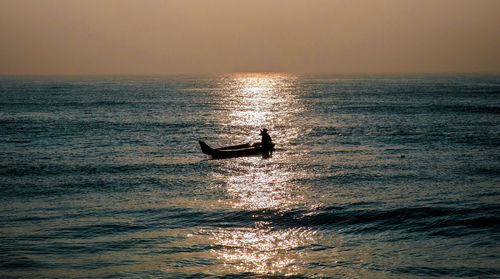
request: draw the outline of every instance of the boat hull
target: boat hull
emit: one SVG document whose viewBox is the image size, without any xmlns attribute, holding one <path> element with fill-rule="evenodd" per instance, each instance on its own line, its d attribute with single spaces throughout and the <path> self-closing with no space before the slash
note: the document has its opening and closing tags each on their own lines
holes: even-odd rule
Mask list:
<svg viewBox="0 0 500 279">
<path fill-rule="evenodd" d="M 199 143 L 203 153 L 209 155 L 214 159 L 221 159 L 239 157 L 254 156 L 258 156 L 260 155 L 264 157 L 269 157 L 271 152 L 273 148 L 264 148 L 259 145 L 255 146 L 245 145 L 241 145 L 233 147 L 225 147 L 216 149 L 212 148 L 202 141 L 199 141 Z M 236 148 L 238 147 L 244 147 L 242 148 Z"/>
</svg>

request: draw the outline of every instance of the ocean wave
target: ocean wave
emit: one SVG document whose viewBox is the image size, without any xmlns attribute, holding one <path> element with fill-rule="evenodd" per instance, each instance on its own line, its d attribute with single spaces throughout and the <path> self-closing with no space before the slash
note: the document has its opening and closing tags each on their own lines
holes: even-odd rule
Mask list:
<svg viewBox="0 0 500 279">
<path fill-rule="evenodd" d="M 500 268 L 492 268 L 470 267 L 457 267 L 449 268 L 441 267 L 419 266 L 408 266 L 406 267 L 400 267 L 393 270 L 392 273 L 402 275 L 424 276 L 427 277 L 440 277 L 444 276 L 449 277 L 479 277 L 483 278 L 500 274 Z"/>
<path fill-rule="evenodd" d="M 162 172 L 170 175 L 178 173 L 180 174 L 188 172 L 194 172 L 200 168 L 198 162 L 187 162 L 170 164 L 166 161 L 161 163 L 151 163 L 143 162 L 139 163 L 119 164 L 111 162 L 109 164 L 105 163 L 96 164 L 94 161 L 92 164 L 82 164 L 66 162 L 56 163 L 32 163 L 6 164 L 0 165 L 0 175 L 7 177 L 38 176 L 92 175 L 102 174 L 119 175 L 126 175 L 136 173 L 155 173 Z"/>
<path fill-rule="evenodd" d="M 313 210 L 303 209 L 277 210 L 268 209 L 249 211 L 245 210 L 239 211 L 213 211 L 203 212 L 192 210 L 187 210 L 168 213 L 168 218 L 176 219 L 176 224 L 187 227 L 195 225 L 219 228 L 240 227 L 259 222 L 264 222 L 275 228 L 309 227 L 321 231 L 337 231 L 350 234 L 375 234 L 390 231 L 397 231 L 408 234 L 425 235 L 429 237 L 460 237 L 481 232 L 500 240 L 500 206 L 496 205 L 483 206 L 470 208 L 450 207 L 406 207 L 387 209 L 367 208 L 367 206 L 346 205 L 342 207 L 334 206 L 319 208 Z"/>
</svg>

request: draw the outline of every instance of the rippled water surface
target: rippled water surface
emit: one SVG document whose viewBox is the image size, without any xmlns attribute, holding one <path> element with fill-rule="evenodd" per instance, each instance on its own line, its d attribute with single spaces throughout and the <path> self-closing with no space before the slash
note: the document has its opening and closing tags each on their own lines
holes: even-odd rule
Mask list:
<svg viewBox="0 0 500 279">
<path fill-rule="evenodd" d="M 303 277 L 308 278 L 499 278 L 500 271 L 500 76 L 494 75 L 307 76 L 279 74 L 236 74 L 219 76 L 123 77 L 92 78 L 88 77 L 0 78 L 0 278 L 142 278 L 146 277 L 193 278 Z M 277 148 L 271 158 L 252 157 L 212 160 L 200 152 L 199 139 L 214 147 L 258 141 L 260 128 L 268 128 Z"/>
</svg>

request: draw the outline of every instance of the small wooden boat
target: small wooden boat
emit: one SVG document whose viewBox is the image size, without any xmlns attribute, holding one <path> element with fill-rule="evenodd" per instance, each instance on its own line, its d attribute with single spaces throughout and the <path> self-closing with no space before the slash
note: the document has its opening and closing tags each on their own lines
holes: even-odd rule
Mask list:
<svg viewBox="0 0 500 279">
<path fill-rule="evenodd" d="M 272 152 L 274 145 L 270 148 L 263 148 L 260 143 L 257 143 L 252 145 L 248 144 L 244 144 L 224 147 L 218 148 L 212 148 L 202 141 L 199 141 L 199 143 L 203 153 L 209 155 L 214 159 L 219 159 L 239 157 L 250 156 L 254 156 L 261 155 L 264 157 L 269 157 Z"/>
</svg>

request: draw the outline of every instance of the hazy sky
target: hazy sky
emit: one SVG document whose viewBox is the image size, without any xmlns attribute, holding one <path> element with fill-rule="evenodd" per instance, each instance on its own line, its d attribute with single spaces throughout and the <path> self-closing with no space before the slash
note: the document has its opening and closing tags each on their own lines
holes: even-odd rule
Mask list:
<svg viewBox="0 0 500 279">
<path fill-rule="evenodd" d="M 177 73 L 268 72 L 346 73 L 441 72 L 500 72 L 500 0 L 322 0 L 129 0 L 0 0 L 0 74 L 170 74 Z"/>
</svg>

